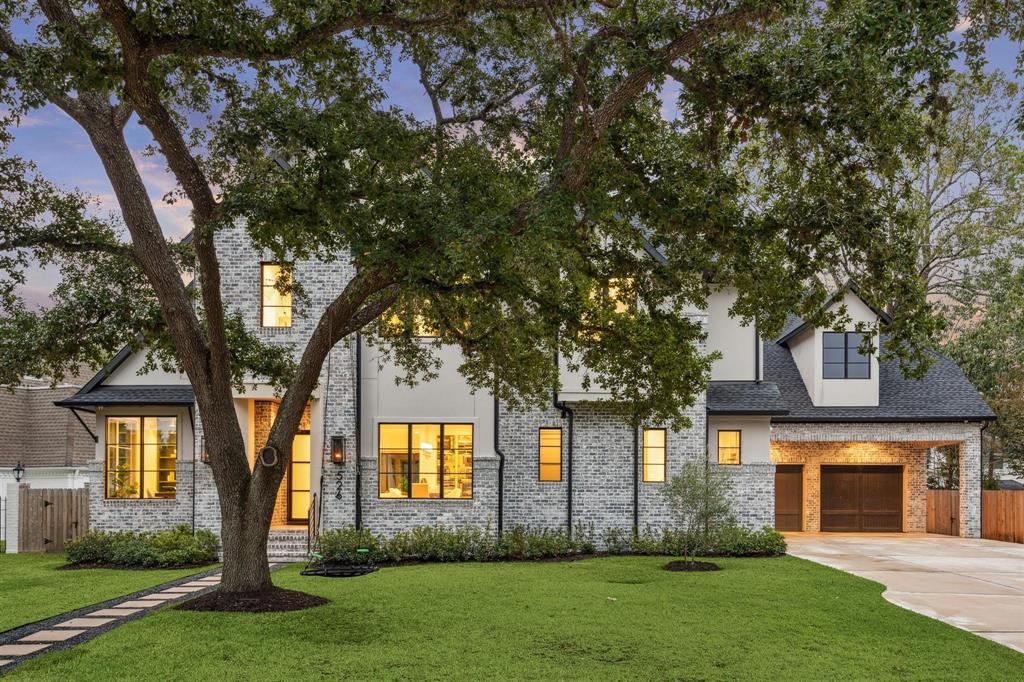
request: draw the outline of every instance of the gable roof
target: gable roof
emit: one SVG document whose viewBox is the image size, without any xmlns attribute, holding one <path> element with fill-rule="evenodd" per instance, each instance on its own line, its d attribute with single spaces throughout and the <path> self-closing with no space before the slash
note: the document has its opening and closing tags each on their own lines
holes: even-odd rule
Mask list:
<svg viewBox="0 0 1024 682">
<path fill-rule="evenodd" d="M 852 281 L 848 281 L 837 290 L 818 310 L 824 310 L 833 305 L 842 298 L 843 294 L 848 291 L 852 293 L 879 317 L 884 324 L 890 324 L 892 320 L 890 316 L 864 299 L 856 285 Z M 786 345 L 788 341 L 802 333 L 812 325 L 796 315 L 790 314 L 784 327 L 782 334 L 777 341 L 778 344 Z"/>
<path fill-rule="evenodd" d="M 777 384 L 782 400 L 790 413 L 772 418 L 775 422 L 924 422 L 991 421 L 996 417 L 974 387 L 956 364 L 945 356 L 932 352 L 936 361 L 921 380 L 905 379 L 896 360 L 879 361 L 879 406 L 814 406 L 806 386 L 788 348 L 770 340 L 763 345 L 765 380 Z M 881 344 L 888 340 L 883 336 Z"/>
</svg>

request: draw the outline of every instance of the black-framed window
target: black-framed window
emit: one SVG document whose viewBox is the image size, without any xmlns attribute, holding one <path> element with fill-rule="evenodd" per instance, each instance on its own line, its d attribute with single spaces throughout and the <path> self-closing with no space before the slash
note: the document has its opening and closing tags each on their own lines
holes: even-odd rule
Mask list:
<svg viewBox="0 0 1024 682">
<path fill-rule="evenodd" d="M 664 482 L 666 478 L 667 431 L 663 428 L 649 428 L 643 430 L 643 482 Z"/>
<path fill-rule="evenodd" d="M 741 430 L 718 430 L 717 434 L 718 438 L 718 463 L 722 465 L 737 465 L 741 464 Z"/>
<path fill-rule="evenodd" d="M 538 430 L 538 480 L 544 482 L 557 482 L 562 480 L 562 429 L 558 427 L 543 427 Z"/>
<path fill-rule="evenodd" d="M 378 496 L 383 499 L 471 499 L 473 470 L 473 425 L 452 423 L 380 423 L 378 433 L 379 465 L 379 485 Z"/>
<path fill-rule="evenodd" d="M 260 308 L 261 326 L 266 327 L 292 327 L 292 295 L 290 291 L 283 293 L 276 287 L 284 274 L 285 266 L 281 263 L 265 262 L 260 264 L 261 274 L 261 291 Z"/>
<path fill-rule="evenodd" d="M 106 420 L 105 497 L 109 499 L 174 499 L 176 495 L 177 417 L 171 416 L 107 416 Z"/>
<path fill-rule="evenodd" d="M 823 379 L 870 379 L 871 370 L 871 356 L 862 353 L 859 348 L 867 336 L 864 332 L 823 332 Z"/>
</svg>

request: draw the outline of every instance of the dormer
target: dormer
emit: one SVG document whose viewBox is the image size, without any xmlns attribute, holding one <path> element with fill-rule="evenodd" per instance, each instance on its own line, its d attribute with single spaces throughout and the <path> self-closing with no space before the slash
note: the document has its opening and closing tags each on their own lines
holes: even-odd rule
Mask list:
<svg viewBox="0 0 1024 682">
<path fill-rule="evenodd" d="M 872 307 L 860 297 L 855 287 L 846 284 L 833 298 L 827 306 L 828 311 L 837 311 L 844 305 L 849 322 L 841 329 L 826 329 L 803 323 L 790 330 L 779 339 L 779 344 L 788 347 L 814 406 L 874 407 L 879 405 L 879 371 L 878 354 L 880 325 L 890 321 L 885 313 Z M 866 354 L 860 350 L 865 336 L 869 339 L 874 352 Z M 870 331 L 857 331 L 863 325 Z"/>
</svg>

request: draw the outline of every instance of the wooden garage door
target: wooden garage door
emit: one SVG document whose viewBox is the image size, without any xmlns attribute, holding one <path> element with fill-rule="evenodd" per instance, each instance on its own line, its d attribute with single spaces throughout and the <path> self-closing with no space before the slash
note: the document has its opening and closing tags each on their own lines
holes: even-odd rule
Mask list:
<svg viewBox="0 0 1024 682">
<path fill-rule="evenodd" d="M 803 496 L 802 489 L 803 465 L 777 465 L 775 477 L 775 529 L 781 531 L 802 531 Z"/>
<path fill-rule="evenodd" d="M 820 495 L 820 526 L 822 531 L 845 532 L 898 532 L 902 530 L 902 466 L 833 466 L 821 466 Z"/>
</svg>

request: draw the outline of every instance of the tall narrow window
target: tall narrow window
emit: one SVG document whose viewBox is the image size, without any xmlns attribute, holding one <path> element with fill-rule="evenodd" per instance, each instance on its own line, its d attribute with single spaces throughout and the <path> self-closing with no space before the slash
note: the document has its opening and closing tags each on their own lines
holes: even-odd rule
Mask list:
<svg viewBox="0 0 1024 682">
<path fill-rule="evenodd" d="M 718 463 L 725 465 L 737 465 L 741 463 L 741 431 L 737 430 L 718 430 Z"/>
<path fill-rule="evenodd" d="M 472 499 L 473 453 L 473 425 L 467 424 L 397 423 L 399 424 L 379 424 L 379 498 L 444 499 Z"/>
<path fill-rule="evenodd" d="M 288 286 L 290 282 L 281 264 L 275 263 L 261 263 L 261 324 L 265 327 L 290 327 L 292 323 L 292 295 L 290 291 L 283 293 L 278 288 L 279 283 Z"/>
<path fill-rule="evenodd" d="M 664 482 L 666 473 L 666 430 L 661 428 L 644 429 L 643 434 L 643 482 Z"/>
<path fill-rule="evenodd" d="M 828 379 L 870 379 L 870 356 L 861 352 L 860 347 L 866 335 L 859 332 L 823 332 L 823 378 Z"/>
<path fill-rule="evenodd" d="M 539 481 L 561 481 L 562 477 L 562 428 L 539 428 Z"/>
<path fill-rule="evenodd" d="M 176 494 L 176 465 L 177 449 L 175 417 L 112 417 L 106 419 L 105 496 L 111 498 L 173 499 Z"/>
</svg>

